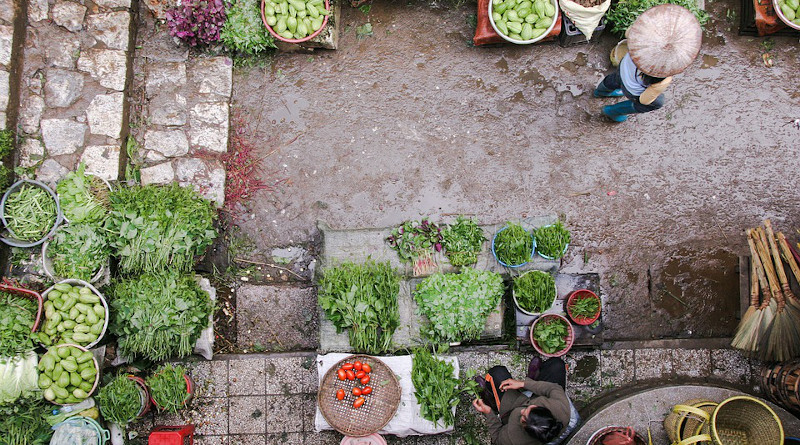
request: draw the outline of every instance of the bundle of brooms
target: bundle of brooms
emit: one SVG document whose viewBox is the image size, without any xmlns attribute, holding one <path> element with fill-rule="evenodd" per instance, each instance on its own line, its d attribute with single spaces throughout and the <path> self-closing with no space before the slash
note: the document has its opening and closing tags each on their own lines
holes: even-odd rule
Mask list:
<svg viewBox="0 0 800 445">
<path fill-rule="evenodd" d="M 800 283 L 800 257 L 788 242 L 782 233 L 774 234 L 770 220 L 765 220 L 764 226 L 747 230 L 748 243 L 751 251 L 750 286 L 750 305 L 739 324 L 732 345 L 749 356 L 768 362 L 773 361 L 785 361 L 800 356 L 800 301 L 790 288 L 788 279 L 784 266 L 784 260 L 788 265 L 796 280 Z"/>
</svg>

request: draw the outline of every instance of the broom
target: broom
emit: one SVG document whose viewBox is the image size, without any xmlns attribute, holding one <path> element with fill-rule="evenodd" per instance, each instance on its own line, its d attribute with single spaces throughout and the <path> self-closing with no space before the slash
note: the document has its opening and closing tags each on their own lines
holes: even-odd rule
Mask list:
<svg viewBox="0 0 800 445">
<path fill-rule="evenodd" d="M 763 313 L 759 308 L 759 282 L 758 275 L 756 271 L 756 263 L 758 260 L 758 255 L 753 244 L 752 240 L 748 235 L 748 242 L 751 252 L 750 277 L 750 304 L 737 327 L 735 335 L 731 343 L 732 348 L 750 351 L 748 348 L 755 343 L 752 339 L 756 332 L 756 328 L 760 322 L 760 318 Z"/>
<path fill-rule="evenodd" d="M 761 329 L 762 323 L 770 324 L 774 314 L 774 310 L 770 306 L 770 290 L 755 242 L 755 237 L 750 228 L 746 232 L 748 236 L 748 241 L 751 251 L 751 257 L 752 269 L 756 274 L 760 288 L 764 298 L 762 304 L 756 309 L 754 314 L 750 319 L 748 326 L 741 326 L 741 330 L 736 334 L 739 339 L 737 342 L 748 356 L 754 357 L 759 348 L 761 342 L 760 339 L 763 334 Z"/>
<path fill-rule="evenodd" d="M 772 296 L 768 310 L 772 310 L 772 316 L 768 319 L 765 315 L 759 328 L 759 338 L 760 342 L 757 350 L 759 359 L 763 361 L 773 361 L 783 356 L 782 343 L 774 341 L 786 330 L 784 324 L 786 320 L 782 315 L 785 305 L 783 294 L 778 281 L 771 256 L 768 251 L 768 243 L 765 232 L 760 227 L 753 230 L 755 244 L 763 266 Z M 779 331 L 773 334 L 773 330 Z"/>
<path fill-rule="evenodd" d="M 786 361 L 800 355 L 800 334 L 797 327 L 800 322 L 800 313 L 794 305 L 785 303 L 792 301 L 796 298 L 789 286 L 788 281 L 772 227 L 771 222 L 768 218 L 764 223 L 771 253 L 777 275 L 781 285 L 783 301 L 779 301 L 779 307 L 783 306 L 776 317 L 775 326 L 771 334 L 770 342 L 777 345 L 776 350 L 780 352 L 778 356 L 778 361 Z"/>
<path fill-rule="evenodd" d="M 797 262 L 796 257 L 793 255 L 792 248 L 782 232 L 777 232 L 778 244 L 781 252 L 781 256 L 783 259 L 789 266 L 797 282 L 800 283 L 800 267 Z M 796 309 L 799 314 L 800 312 L 800 299 L 792 293 L 792 298 L 788 298 L 788 303 Z M 788 278 L 787 283 L 788 285 Z"/>
</svg>

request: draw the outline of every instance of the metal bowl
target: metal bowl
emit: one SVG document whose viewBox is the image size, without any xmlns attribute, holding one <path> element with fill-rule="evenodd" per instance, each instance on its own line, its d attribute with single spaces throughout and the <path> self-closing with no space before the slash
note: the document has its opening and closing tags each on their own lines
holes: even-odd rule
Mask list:
<svg viewBox="0 0 800 445">
<path fill-rule="evenodd" d="M 779 0 L 773 0 L 773 5 L 776 12 L 780 19 L 788 26 L 796 30 L 800 30 L 800 25 L 793 22 L 786 17 L 781 9 L 779 4 Z"/>
</svg>

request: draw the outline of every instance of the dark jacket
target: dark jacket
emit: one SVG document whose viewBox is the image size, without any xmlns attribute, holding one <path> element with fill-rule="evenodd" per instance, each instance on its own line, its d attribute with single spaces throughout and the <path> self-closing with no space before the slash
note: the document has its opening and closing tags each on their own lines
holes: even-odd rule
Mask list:
<svg viewBox="0 0 800 445">
<path fill-rule="evenodd" d="M 529 398 L 519 390 L 507 390 L 502 398 L 499 413 L 499 417 L 493 412 L 485 415 L 488 429 L 493 445 L 540 445 L 541 442 L 529 435 L 520 424 L 521 411 L 530 404 L 546 408 L 550 411 L 557 421 L 561 422 L 563 426 L 559 434 L 568 426 L 570 419 L 570 405 L 564 390 L 559 384 L 542 381 L 535 381 L 527 378 L 524 383 L 524 389 L 531 391 L 534 395 Z"/>
</svg>

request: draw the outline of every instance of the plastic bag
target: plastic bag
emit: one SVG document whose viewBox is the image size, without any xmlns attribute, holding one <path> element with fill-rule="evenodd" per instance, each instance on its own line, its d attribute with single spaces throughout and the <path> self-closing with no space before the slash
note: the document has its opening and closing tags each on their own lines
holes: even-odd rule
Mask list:
<svg viewBox="0 0 800 445">
<path fill-rule="evenodd" d="M 0 358 L 0 403 L 5 404 L 10 404 L 21 398 L 39 390 L 38 381 L 38 358 L 35 352 L 31 351 L 14 357 L 6 357 Z"/>
<path fill-rule="evenodd" d="M 772 0 L 753 0 L 753 2 L 755 13 L 755 23 L 760 37 L 763 36 L 774 33 L 782 29 L 786 26 L 778 16 L 774 8 Z"/>
<path fill-rule="evenodd" d="M 560 7 L 563 12 L 586 37 L 587 41 L 591 39 L 593 33 L 608 10 L 611 4 L 611 0 L 606 0 L 602 3 L 588 8 L 581 5 L 570 0 L 559 0 Z"/>
</svg>

